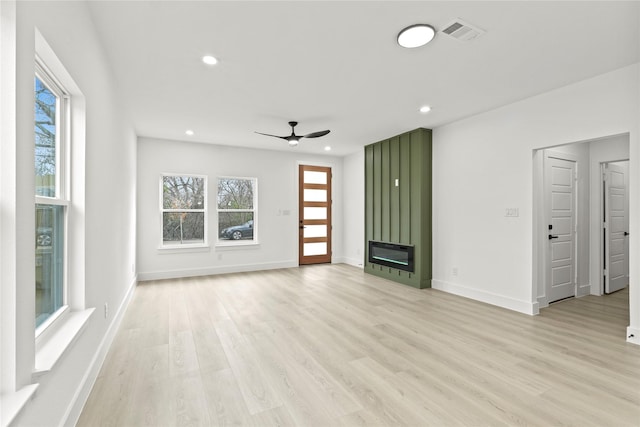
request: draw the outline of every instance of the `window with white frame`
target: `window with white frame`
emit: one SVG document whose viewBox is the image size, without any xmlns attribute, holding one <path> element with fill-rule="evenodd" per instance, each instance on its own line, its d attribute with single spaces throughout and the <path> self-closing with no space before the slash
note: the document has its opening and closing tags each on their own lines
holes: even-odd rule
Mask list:
<svg viewBox="0 0 640 427">
<path fill-rule="evenodd" d="M 162 243 L 163 247 L 194 245 L 206 245 L 206 229 L 207 217 L 206 212 L 207 208 L 206 197 L 206 176 L 188 175 L 164 174 L 161 179 L 161 204 L 162 226 Z"/>
<path fill-rule="evenodd" d="M 257 206 L 257 178 L 222 177 L 218 177 L 217 203 L 218 225 L 218 232 L 219 242 L 239 241 L 252 242 L 257 242 L 257 236 L 256 210 Z"/>
<path fill-rule="evenodd" d="M 67 298 L 66 291 L 67 215 L 70 202 L 68 189 L 69 167 L 66 160 L 69 140 L 69 96 L 65 90 L 45 68 L 42 64 L 37 63 L 34 83 L 35 113 L 35 263 L 35 304 L 36 328 L 40 327 L 65 307 Z"/>
</svg>

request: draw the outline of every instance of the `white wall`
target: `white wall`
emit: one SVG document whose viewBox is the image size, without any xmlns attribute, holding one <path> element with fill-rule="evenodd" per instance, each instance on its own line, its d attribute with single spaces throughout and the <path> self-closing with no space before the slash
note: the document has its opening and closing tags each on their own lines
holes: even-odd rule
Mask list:
<svg viewBox="0 0 640 427">
<path fill-rule="evenodd" d="M 364 150 L 361 150 L 344 158 L 344 210 L 345 214 L 344 221 L 344 262 L 362 268 L 364 264 L 364 217 L 365 189 Z"/>
<path fill-rule="evenodd" d="M 138 258 L 139 278 L 143 280 L 289 267 L 298 266 L 298 164 L 331 166 L 333 174 L 332 188 L 333 198 L 333 262 L 342 262 L 343 207 L 343 159 L 338 157 L 302 154 L 294 148 L 287 152 L 280 151 L 248 149 L 191 142 L 138 138 Z M 162 173 L 191 174 L 207 175 L 208 179 L 208 240 L 210 247 L 204 250 L 160 250 L 159 180 Z M 216 247 L 216 227 L 215 196 L 218 176 L 256 177 L 258 181 L 258 246 Z M 284 211 L 289 211 L 289 215 L 284 215 Z"/>
<path fill-rule="evenodd" d="M 533 282 L 533 152 L 537 149 L 630 132 L 631 160 L 631 189 L 640 186 L 640 140 L 638 134 L 638 119 L 640 112 L 638 101 L 639 69 L 637 64 L 475 116 L 433 130 L 433 159 L 434 166 L 433 219 L 434 287 L 526 313 L 537 313 L 536 290 Z M 634 231 L 639 227 L 638 193 L 633 191 L 631 199 L 631 259 L 637 258 L 640 238 Z M 631 271 L 631 327 L 640 327 L 639 306 L 632 299 L 640 284 L 637 268 Z M 505 208 L 519 208 L 520 217 L 505 218 Z"/>
<path fill-rule="evenodd" d="M 86 5 L 82 2 L 17 2 L 17 53 L 16 58 L 17 140 L 1 142 L 14 145 L 13 158 L 1 160 L 15 162 L 15 200 L 8 200 L 19 214 L 14 218 L 3 217 L 3 228 L 10 221 L 19 236 L 13 248 L 17 261 L 11 281 L 3 281 L 2 286 L 15 288 L 16 341 L 8 351 L 3 340 L 3 351 L 15 352 L 16 362 L 11 366 L 3 362 L 3 369 L 12 371 L 5 377 L 13 377 L 16 391 L 34 381 L 31 375 L 35 359 L 34 332 L 35 306 L 34 214 L 33 123 L 33 90 L 36 27 L 48 43 L 82 92 L 86 103 L 86 133 L 84 210 L 76 213 L 84 216 L 85 230 L 84 307 L 98 307 L 84 330 L 51 371 L 37 378 L 40 388 L 15 421 L 15 425 L 59 425 L 66 422 L 73 424 L 93 383 L 118 319 L 117 315 L 135 283 L 135 275 L 131 268 L 135 261 L 135 138 L 133 130 L 123 115 L 123 106 L 110 71 L 109 63 L 96 36 Z M 106 302 L 111 309 L 106 319 L 102 311 Z"/>
</svg>

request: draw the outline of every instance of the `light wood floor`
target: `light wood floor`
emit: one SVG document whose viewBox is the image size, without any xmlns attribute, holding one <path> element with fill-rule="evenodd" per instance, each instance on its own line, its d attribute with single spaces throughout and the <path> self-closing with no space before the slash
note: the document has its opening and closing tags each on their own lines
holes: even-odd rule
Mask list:
<svg viewBox="0 0 640 427">
<path fill-rule="evenodd" d="M 360 269 L 343 265 L 323 265 L 290 269 L 140 283 L 80 419 L 79 426 L 162 426 L 237 425 L 356 426 L 360 425 L 463 426 L 560 426 L 640 426 L 640 347 L 624 342 L 628 322 L 628 291 L 604 297 L 586 297 L 554 304 L 535 318 L 433 290 L 419 290 L 367 275 Z"/>
</svg>

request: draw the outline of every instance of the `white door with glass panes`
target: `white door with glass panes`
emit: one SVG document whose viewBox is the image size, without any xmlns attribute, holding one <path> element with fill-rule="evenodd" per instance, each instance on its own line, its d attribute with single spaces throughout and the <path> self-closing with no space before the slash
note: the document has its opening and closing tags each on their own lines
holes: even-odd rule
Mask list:
<svg viewBox="0 0 640 427">
<path fill-rule="evenodd" d="M 300 165 L 299 170 L 299 265 L 309 264 L 331 263 L 331 167 Z"/>
</svg>

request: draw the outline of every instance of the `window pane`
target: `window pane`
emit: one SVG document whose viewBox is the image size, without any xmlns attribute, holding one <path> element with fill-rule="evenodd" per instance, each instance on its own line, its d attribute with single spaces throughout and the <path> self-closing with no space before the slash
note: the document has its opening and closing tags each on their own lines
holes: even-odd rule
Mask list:
<svg viewBox="0 0 640 427">
<path fill-rule="evenodd" d="M 56 197 L 56 175 L 57 171 L 56 150 L 57 128 L 57 97 L 37 76 L 35 79 L 35 166 L 36 188 L 36 196 Z"/>
<path fill-rule="evenodd" d="M 64 206 L 43 205 L 39 204 L 36 207 L 36 247 L 35 251 L 36 267 L 36 327 L 41 324 L 64 304 L 63 297 L 63 276 L 64 232 Z"/>
<path fill-rule="evenodd" d="M 254 236 L 254 216 L 253 212 L 218 212 L 218 227 L 220 239 L 243 240 L 253 240 Z"/>
<path fill-rule="evenodd" d="M 327 235 L 327 225 L 308 225 L 304 226 L 304 237 L 326 237 Z"/>
<path fill-rule="evenodd" d="M 327 200 L 327 191 L 325 190 L 313 189 L 304 189 L 304 201 L 321 202 L 326 202 Z"/>
<path fill-rule="evenodd" d="M 253 240 L 253 212 L 218 212 L 218 230 L 220 230 L 220 239 L 235 240 Z"/>
<path fill-rule="evenodd" d="M 303 256 L 324 255 L 327 253 L 327 242 L 317 242 L 315 243 L 304 243 L 303 248 Z"/>
<path fill-rule="evenodd" d="M 249 179 L 225 178 L 218 178 L 218 188 L 217 203 L 218 209 L 253 209 L 254 191 L 253 184 L 253 180 Z"/>
<path fill-rule="evenodd" d="M 312 219 L 327 219 L 327 208 L 323 207 L 304 207 L 304 218 L 305 220 Z"/>
<path fill-rule="evenodd" d="M 204 213 L 196 212 L 169 213 L 165 212 L 163 215 L 163 242 L 166 244 L 187 244 L 204 243 Z"/>
<path fill-rule="evenodd" d="M 163 209 L 205 209 L 204 202 L 205 191 L 204 178 L 191 177 L 187 176 L 163 176 Z"/>
<path fill-rule="evenodd" d="M 317 184 L 327 184 L 327 173 L 325 172 L 309 171 L 304 171 L 304 183 Z"/>
</svg>

